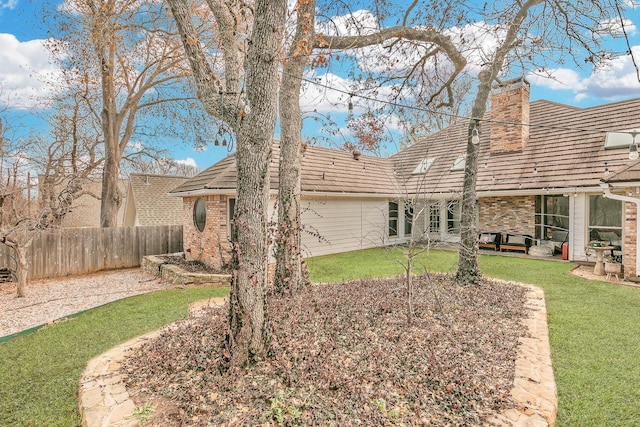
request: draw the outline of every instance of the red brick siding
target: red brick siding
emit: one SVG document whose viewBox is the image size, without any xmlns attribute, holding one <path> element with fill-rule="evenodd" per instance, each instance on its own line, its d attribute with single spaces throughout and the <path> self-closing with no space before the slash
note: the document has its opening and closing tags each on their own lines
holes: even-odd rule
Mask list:
<svg viewBox="0 0 640 427">
<path fill-rule="evenodd" d="M 187 259 L 197 259 L 212 265 L 219 265 L 222 263 L 221 252 L 221 247 L 223 254 L 224 260 L 228 262 L 230 254 L 230 246 L 228 240 L 228 223 L 227 218 L 228 206 L 227 201 L 228 197 L 223 195 L 207 195 L 209 196 L 189 197 L 183 198 L 183 240 L 185 254 Z M 196 228 L 193 219 L 193 211 L 195 202 L 198 198 L 202 198 L 205 202 L 206 208 L 206 222 L 204 230 L 200 233 Z"/>
<path fill-rule="evenodd" d="M 636 277 L 636 256 L 637 234 L 637 209 L 634 203 L 624 202 L 624 226 L 623 249 L 624 277 Z M 627 194 L 632 197 L 639 197 L 636 193 L 637 189 L 638 188 L 627 189 L 625 194 Z"/>
<path fill-rule="evenodd" d="M 479 199 L 479 231 L 497 231 L 502 232 L 503 237 L 508 233 L 514 233 L 534 235 L 535 231 L 535 196 L 515 196 L 511 197 L 487 197 Z"/>
</svg>

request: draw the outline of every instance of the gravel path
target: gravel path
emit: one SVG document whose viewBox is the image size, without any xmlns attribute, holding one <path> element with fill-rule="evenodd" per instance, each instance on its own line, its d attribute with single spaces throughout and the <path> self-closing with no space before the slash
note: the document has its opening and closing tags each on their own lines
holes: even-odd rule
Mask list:
<svg viewBox="0 0 640 427">
<path fill-rule="evenodd" d="M 33 327 L 51 322 L 69 315 L 113 301 L 131 296 L 150 292 L 160 289 L 165 289 L 172 286 L 137 268 L 133 269 L 125 269 L 72 277 L 31 281 L 27 286 L 25 298 L 16 298 L 16 283 L 0 283 L 0 337 L 13 334 Z"/>
</svg>

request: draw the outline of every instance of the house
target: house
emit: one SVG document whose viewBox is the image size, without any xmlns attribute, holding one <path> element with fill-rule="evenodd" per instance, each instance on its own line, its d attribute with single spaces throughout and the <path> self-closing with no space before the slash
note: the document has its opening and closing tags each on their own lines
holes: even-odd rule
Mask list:
<svg viewBox="0 0 640 427">
<path fill-rule="evenodd" d="M 142 174 L 130 174 L 123 211 L 123 226 L 181 225 L 182 221 L 182 201 L 168 195 L 170 191 L 184 183 L 188 179 L 184 177 Z"/>
<path fill-rule="evenodd" d="M 100 218 L 101 204 L 100 197 L 102 189 L 102 182 L 99 178 L 83 180 L 82 184 L 84 193 L 75 199 L 73 201 L 71 209 L 64 217 L 61 224 L 62 228 L 100 227 Z M 123 202 L 120 207 L 116 218 L 118 227 L 122 225 L 122 217 L 126 201 L 123 197 Z M 126 180 L 118 179 L 118 187 L 125 198 L 126 196 Z M 43 185 L 44 176 L 38 175 L 39 187 Z"/>
<path fill-rule="evenodd" d="M 587 246 L 595 239 L 620 248 L 626 277 L 635 278 L 639 271 L 637 209 L 640 202 L 640 168 L 635 130 L 640 133 L 640 98 L 587 108 L 579 108 L 543 100 L 529 102 L 530 87 L 523 78 L 503 83 L 492 91 L 490 108 L 480 122 L 477 131 L 479 146 L 477 181 L 478 220 L 481 231 L 528 235 L 535 241 L 544 241 L 558 231 L 566 235 L 568 259 L 572 261 L 594 261 Z M 401 242 L 413 236 L 442 241 L 459 241 L 460 209 L 469 120 L 461 120 L 388 158 L 377 158 L 310 146 L 303 152 L 301 162 L 302 225 L 313 232 L 302 236 L 305 255 L 321 255 Z M 184 248 L 191 256 L 212 263 L 218 262 L 228 246 L 229 220 L 233 211 L 236 179 L 235 160 L 233 154 L 176 188 L 171 194 L 183 199 Z M 277 195 L 277 147 L 272 156 L 271 196 Z"/>
</svg>

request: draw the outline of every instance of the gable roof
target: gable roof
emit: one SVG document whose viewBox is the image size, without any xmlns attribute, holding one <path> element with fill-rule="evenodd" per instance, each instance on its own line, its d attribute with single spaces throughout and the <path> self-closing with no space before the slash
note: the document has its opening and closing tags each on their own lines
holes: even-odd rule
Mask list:
<svg viewBox="0 0 640 427">
<path fill-rule="evenodd" d="M 604 149 L 606 131 L 623 130 L 640 127 L 640 98 L 582 109 L 542 100 L 530 103 L 530 134 L 527 146 L 520 152 L 495 155 L 490 154 L 491 112 L 486 113 L 485 120 L 481 122 L 477 182 L 477 192 L 532 190 L 595 187 L 603 180 L 629 167 L 631 161 L 628 157 L 628 147 Z M 391 157 L 396 169 L 400 170 L 407 183 L 407 188 L 438 193 L 461 191 L 465 172 L 461 170 L 452 171 L 451 167 L 457 158 L 466 151 L 466 138 L 469 121 L 464 120 L 455 123 L 441 131 L 431 135 Z M 437 159 L 425 175 L 411 175 L 410 171 L 425 157 L 433 157 Z M 605 174 L 605 166 L 610 173 Z"/>
<path fill-rule="evenodd" d="M 585 108 L 580 108 L 543 100 L 530 102 L 529 124 L 513 124 L 513 126 L 529 126 L 529 138 L 526 147 L 517 152 L 494 154 L 490 153 L 491 111 L 487 112 L 481 122 L 476 191 L 485 195 L 495 192 L 533 192 L 590 189 L 597 188 L 602 180 L 620 181 L 640 180 L 640 163 L 628 159 L 628 147 L 604 149 L 606 131 L 622 131 L 640 127 L 640 98 Z M 302 192 L 315 192 L 341 194 L 369 194 L 382 196 L 416 194 L 449 196 L 460 192 L 463 186 L 464 169 L 452 167 L 466 152 L 469 120 L 458 120 L 446 128 L 431 135 L 387 158 L 362 156 L 356 161 L 351 153 L 309 145 L 301 158 L 301 178 Z M 216 192 L 234 193 L 237 178 L 235 155 L 231 155 L 186 182 L 171 193 L 178 196 Z M 271 190 L 277 191 L 278 147 L 275 143 L 271 160 Z M 428 169 L 422 174 L 417 166 L 429 164 Z M 422 162 L 426 159 L 436 159 L 432 162 Z"/>
<path fill-rule="evenodd" d="M 184 183 L 189 178 L 183 177 L 143 174 L 131 174 L 129 178 L 128 195 L 125 208 L 123 226 L 182 225 L 182 200 L 169 196 L 170 191 Z"/>
</svg>

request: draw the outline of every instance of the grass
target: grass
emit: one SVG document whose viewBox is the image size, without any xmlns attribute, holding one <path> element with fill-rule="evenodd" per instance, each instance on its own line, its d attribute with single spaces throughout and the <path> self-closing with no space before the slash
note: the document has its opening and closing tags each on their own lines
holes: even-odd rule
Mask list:
<svg viewBox="0 0 640 427">
<path fill-rule="evenodd" d="M 122 300 L 88 311 L 73 319 L 40 330 L 35 333 L 0 344 L 0 426 L 56 426 L 67 427 L 80 425 L 80 418 L 77 408 L 77 390 L 79 379 L 89 360 L 120 343 L 186 316 L 188 304 L 194 301 L 225 295 L 228 290 L 219 288 L 191 288 L 179 290 L 161 291 Z"/>
<path fill-rule="evenodd" d="M 640 289 L 583 279 L 570 274 L 575 264 L 497 256 L 486 255 L 479 257 L 479 264 L 484 274 L 491 277 L 534 284 L 544 289 L 548 314 L 553 367 L 558 391 L 558 426 L 636 426 L 640 417 L 640 390 L 637 386 L 637 380 L 640 376 L 640 335 L 637 330 L 640 323 Z M 374 249 L 338 255 L 332 255 L 308 260 L 312 280 L 322 282 L 340 281 L 357 277 L 378 277 L 386 274 L 399 274 L 402 270 L 396 261 L 402 257 L 400 248 L 392 250 Z M 418 272 L 426 267 L 429 271 L 454 272 L 457 265 L 457 253 L 443 251 L 431 251 L 417 260 Z"/>
<path fill-rule="evenodd" d="M 503 279 L 535 284 L 544 289 L 548 311 L 553 365 L 559 397 L 558 426 L 633 426 L 640 418 L 640 390 L 636 383 L 640 375 L 638 356 L 640 352 L 640 289 L 581 279 L 570 274 L 574 264 L 485 255 L 478 260 L 484 275 Z M 227 291 L 213 288 L 194 288 L 183 290 L 162 291 L 119 301 L 87 312 L 70 321 L 61 323 L 0 345 L 0 426 L 74 426 L 80 423 L 76 398 L 78 382 L 88 360 L 121 342 L 186 316 L 188 303 L 220 295 Z M 402 266 L 396 262 L 402 259 L 401 249 L 390 250 L 374 249 L 309 259 L 311 278 L 313 282 L 334 282 L 358 278 L 391 276 L 402 273 Z M 457 253 L 433 250 L 416 259 L 416 271 L 453 272 L 457 265 Z"/>
</svg>

